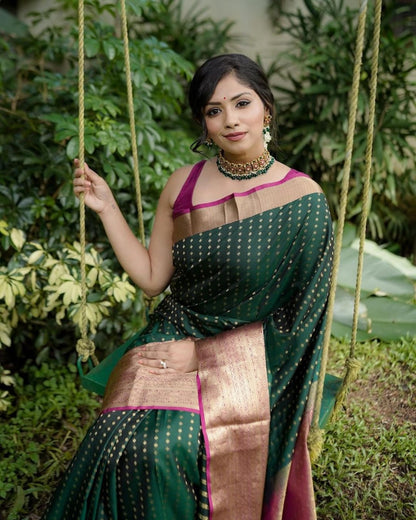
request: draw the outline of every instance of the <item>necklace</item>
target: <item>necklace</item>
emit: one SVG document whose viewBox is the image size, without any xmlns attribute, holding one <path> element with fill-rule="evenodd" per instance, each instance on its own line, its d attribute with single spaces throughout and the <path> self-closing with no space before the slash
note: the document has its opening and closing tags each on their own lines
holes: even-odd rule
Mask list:
<svg viewBox="0 0 416 520">
<path fill-rule="evenodd" d="M 223 175 L 234 180 L 247 180 L 265 174 L 271 167 L 275 160 L 268 150 L 266 148 L 262 155 L 251 161 L 244 163 L 237 163 L 231 162 L 225 159 L 222 149 L 217 156 L 216 163 L 219 170 Z"/>
</svg>

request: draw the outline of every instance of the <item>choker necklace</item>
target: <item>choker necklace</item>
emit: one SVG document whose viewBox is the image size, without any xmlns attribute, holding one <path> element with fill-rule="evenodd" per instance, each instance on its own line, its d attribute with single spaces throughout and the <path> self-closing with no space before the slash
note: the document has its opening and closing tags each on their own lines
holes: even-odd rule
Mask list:
<svg viewBox="0 0 416 520">
<path fill-rule="evenodd" d="M 275 160 L 268 150 L 266 148 L 262 155 L 251 161 L 244 163 L 237 163 L 231 162 L 225 159 L 222 149 L 217 156 L 216 163 L 219 170 L 222 174 L 234 180 L 247 180 L 265 174 L 271 167 Z"/>
</svg>

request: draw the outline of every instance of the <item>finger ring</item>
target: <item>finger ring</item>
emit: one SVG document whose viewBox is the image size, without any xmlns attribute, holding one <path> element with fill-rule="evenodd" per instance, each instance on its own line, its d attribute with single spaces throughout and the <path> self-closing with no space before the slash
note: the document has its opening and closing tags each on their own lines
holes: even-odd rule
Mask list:
<svg viewBox="0 0 416 520">
<path fill-rule="evenodd" d="M 166 369 L 167 368 L 167 364 L 165 360 L 160 360 L 160 363 L 163 369 Z"/>
</svg>

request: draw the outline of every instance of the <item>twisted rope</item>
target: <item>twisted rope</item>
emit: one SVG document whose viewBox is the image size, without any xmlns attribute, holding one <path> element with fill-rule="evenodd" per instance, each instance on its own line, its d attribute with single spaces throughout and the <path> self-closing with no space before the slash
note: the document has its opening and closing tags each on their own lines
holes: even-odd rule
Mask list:
<svg viewBox="0 0 416 520">
<path fill-rule="evenodd" d="M 363 0 L 361 4 L 358 23 L 352 85 L 350 95 L 350 102 L 346 148 L 346 152 L 341 190 L 340 205 L 335 241 L 332 278 L 328 302 L 328 310 L 327 323 L 323 343 L 321 366 L 316 395 L 313 420 L 308 442 L 312 463 L 318 458 L 322 445 L 321 439 L 323 436 L 319 426 L 319 419 L 323 396 L 324 385 L 327 366 L 336 289 L 336 284 L 339 268 L 342 244 L 342 238 L 344 229 L 351 169 L 353 147 L 356 123 L 361 69 L 365 32 L 365 24 L 367 12 L 367 0 Z"/>
<path fill-rule="evenodd" d="M 337 414 L 344 402 L 350 385 L 357 377 L 360 369 L 360 364 L 355 355 L 357 333 L 358 325 L 360 297 L 364 256 L 364 251 L 367 222 L 371 204 L 370 195 L 370 184 L 372 169 L 372 160 L 374 137 L 375 115 L 378 72 L 379 47 L 381 22 L 382 0 L 376 0 L 374 27 L 372 45 L 372 53 L 368 126 L 365 160 L 365 168 L 363 190 L 363 206 L 360 220 L 359 233 L 360 237 L 358 259 L 355 293 L 352 332 L 351 337 L 349 357 L 343 382 L 336 398 L 333 415 Z"/>
<path fill-rule="evenodd" d="M 133 159 L 133 169 L 135 182 L 136 196 L 136 201 L 139 223 L 139 233 L 142 244 L 145 245 L 145 235 L 143 218 L 142 203 L 141 188 L 136 135 L 134 107 L 132 83 L 130 62 L 129 47 L 128 31 L 126 11 L 125 0 L 121 0 L 121 13 L 122 29 L 124 49 L 124 55 L 126 79 L 127 95 L 129 119 L 130 123 L 131 143 Z"/>
<path fill-rule="evenodd" d="M 80 310 L 81 314 L 80 327 L 81 336 L 76 345 L 76 349 L 83 361 L 87 361 L 90 356 L 95 364 L 99 364 L 95 354 L 95 345 L 88 337 L 87 314 L 86 310 L 87 302 L 86 263 L 86 243 L 85 220 L 85 197 L 83 192 L 80 197 L 80 207 L 79 211 L 80 217 L 80 263 L 81 285 L 81 297 Z M 85 145 L 84 141 L 85 125 L 84 72 L 84 4 L 84 0 L 79 0 L 78 7 L 78 23 L 79 27 L 78 46 L 78 63 L 79 68 L 78 81 L 79 103 L 79 126 L 78 130 L 79 138 L 79 167 L 83 170 L 85 162 Z"/>
<path fill-rule="evenodd" d="M 139 235 L 142 244 L 146 246 L 144 225 L 140 176 L 138 156 L 136 131 L 135 126 L 135 119 L 133 93 L 132 78 L 130 62 L 129 41 L 125 0 L 120 0 L 121 18 L 123 39 L 126 83 L 128 108 L 130 127 L 132 155 L 133 157 L 133 170 L 135 183 L 136 197 L 136 202 L 139 225 Z M 143 301 L 144 305 L 143 310 L 143 318 L 145 321 L 147 313 L 153 309 L 155 299 L 149 297 L 142 293 Z"/>
</svg>

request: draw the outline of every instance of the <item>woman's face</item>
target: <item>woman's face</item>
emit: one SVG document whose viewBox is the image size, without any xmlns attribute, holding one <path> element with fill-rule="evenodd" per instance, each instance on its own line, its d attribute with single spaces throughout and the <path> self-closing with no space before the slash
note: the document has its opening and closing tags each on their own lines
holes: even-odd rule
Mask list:
<svg viewBox="0 0 416 520">
<path fill-rule="evenodd" d="M 263 131 L 265 117 L 269 112 L 256 92 L 246 85 L 240 82 L 236 76 L 231 73 L 220 80 L 211 98 L 205 107 L 203 112 L 207 130 L 208 137 L 212 139 L 216 145 L 224 151 L 224 155 L 227 159 L 241 162 L 253 160 L 264 152 Z"/>
</svg>

